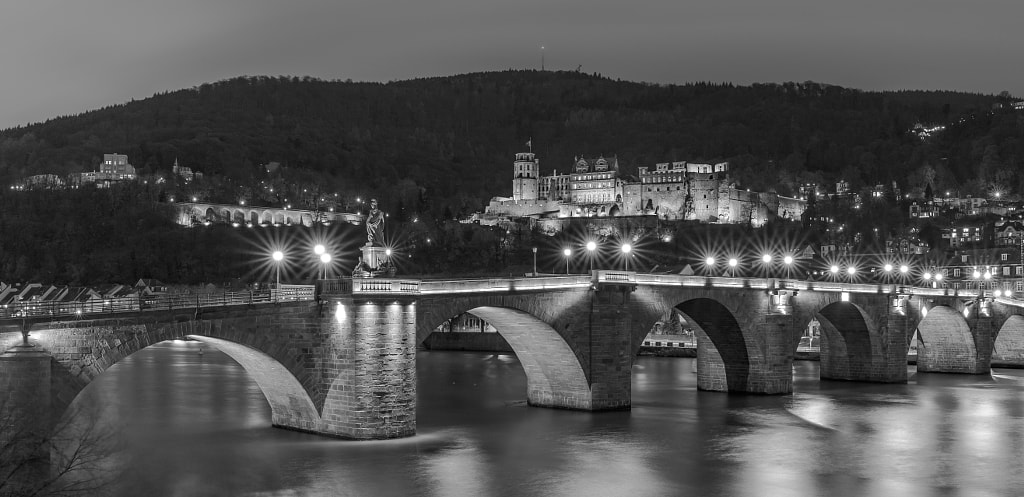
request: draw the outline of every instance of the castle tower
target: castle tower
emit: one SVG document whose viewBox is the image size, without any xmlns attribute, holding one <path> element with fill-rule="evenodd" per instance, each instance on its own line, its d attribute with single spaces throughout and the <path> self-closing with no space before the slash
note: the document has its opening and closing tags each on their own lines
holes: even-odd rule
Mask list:
<svg viewBox="0 0 1024 497">
<path fill-rule="evenodd" d="M 538 199 L 539 162 L 532 152 L 522 152 L 516 154 L 516 159 L 514 163 L 513 198 L 516 202 L 525 200 L 530 201 Z"/>
</svg>

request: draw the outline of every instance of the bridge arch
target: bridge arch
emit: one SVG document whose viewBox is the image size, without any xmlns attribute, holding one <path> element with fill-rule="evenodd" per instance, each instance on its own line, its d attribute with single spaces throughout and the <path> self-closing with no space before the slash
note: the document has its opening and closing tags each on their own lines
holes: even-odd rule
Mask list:
<svg viewBox="0 0 1024 497">
<path fill-rule="evenodd" d="M 272 212 L 268 210 L 264 210 L 260 216 L 260 224 L 265 225 L 273 224 L 273 216 Z"/>
<path fill-rule="evenodd" d="M 51 425 L 60 420 L 84 388 L 115 364 L 138 351 L 160 342 L 187 336 L 211 345 L 224 352 L 241 365 L 256 382 L 271 407 L 273 425 L 315 431 L 320 425 L 320 407 L 324 402 L 315 388 L 315 378 L 303 365 L 300 357 L 275 344 L 262 333 L 240 329 L 232 324 L 226 326 L 214 325 L 208 321 L 184 321 L 174 323 L 126 324 L 105 322 L 89 323 L 58 323 L 52 328 L 31 331 L 34 341 L 53 356 L 52 378 Z M 80 336 L 94 336 L 91 347 L 81 348 Z"/>
<path fill-rule="evenodd" d="M 698 389 L 717 391 L 748 391 L 748 383 L 750 375 L 750 353 L 742 330 L 734 314 L 724 305 L 716 300 L 708 298 L 695 298 L 683 302 L 675 306 L 695 329 L 697 339 Z"/>
<path fill-rule="evenodd" d="M 452 317 L 467 313 L 486 321 L 508 342 L 525 370 L 527 381 L 527 396 L 529 405 L 587 410 L 609 408 L 601 404 L 602 399 L 596 399 L 591 387 L 602 384 L 588 376 L 588 368 L 579 351 L 573 349 L 580 346 L 578 334 L 585 326 L 579 318 L 589 307 L 589 295 L 585 292 L 561 292 L 556 296 L 549 295 L 536 299 L 527 297 L 508 299 L 492 296 L 482 296 L 454 299 L 422 300 L 417 307 L 417 343 L 421 343 L 439 326 Z M 557 301 L 558 305 L 551 305 L 551 300 Z"/>
<path fill-rule="evenodd" d="M 992 362 L 994 365 L 1000 363 L 1006 363 L 1019 364 L 1024 363 L 1024 316 L 1018 315 L 1011 315 L 1003 323 L 994 342 L 992 356 Z"/>
<path fill-rule="evenodd" d="M 918 372 L 977 373 L 978 353 L 974 338 L 969 325 L 961 313 L 949 306 L 939 305 L 931 308 L 918 325 L 918 349 L 917 368 Z"/>
<path fill-rule="evenodd" d="M 875 349 L 879 347 L 877 328 L 864 308 L 852 302 L 839 301 L 830 303 L 818 311 L 816 316 L 820 324 L 820 378 L 825 379 L 860 381 L 879 381 L 875 377 L 878 373 L 873 365 L 874 359 L 880 356 Z"/>
<path fill-rule="evenodd" d="M 254 210 L 253 210 L 249 212 L 249 223 L 250 223 L 254 226 L 259 226 L 260 224 L 260 216 L 258 211 Z"/>
</svg>

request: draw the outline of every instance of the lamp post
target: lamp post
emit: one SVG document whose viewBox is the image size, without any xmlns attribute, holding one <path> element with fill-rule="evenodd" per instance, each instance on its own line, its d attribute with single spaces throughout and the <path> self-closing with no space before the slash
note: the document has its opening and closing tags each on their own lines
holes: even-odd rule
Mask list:
<svg viewBox="0 0 1024 497">
<path fill-rule="evenodd" d="M 327 253 L 320 254 L 320 261 L 324 264 L 323 273 L 323 277 L 325 281 L 327 278 L 328 266 L 331 260 L 331 255 Z"/>
<path fill-rule="evenodd" d="M 326 252 L 325 246 L 321 244 L 318 244 L 314 246 L 314 253 L 323 263 L 323 257 Z M 319 277 L 319 272 L 318 275 Z"/>
<path fill-rule="evenodd" d="M 537 277 L 537 254 L 538 250 L 537 246 L 532 248 L 533 256 L 533 276 Z"/>
<path fill-rule="evenodd" d="M 621 250 L 625 257 L 625 270 L 629 272 L 629 260 L 632 247 L 629 243 L 626 243 L 621 246 Z"/>
<path fill-rule="evenodd" d="M 282 260 L 283 262 L 284 254 L 280 251 L 274 251 L 272 254 L 272 259 L 274 260 L 276 272 L 276 284 L 275 288 L 276 290 L 275 301 L 279 297 L 280 291 L 280 267 Z"/>
<path fill-rule="evenodd" d="M 588 241 L 586 244 L 586 248 L 588 252 L 588 256 L 590 260 L 590 269 L 592 273 L 594 269 L 594 252 L 596 249 L 596 243 L 593 241 Z"/>
<path fill-rule="evenodd" d="M 565 256 L 566 260 L 566 273 L 568 276 L 569 272 L 569 262 L 571 254 L 571 249 L 567 248 L 563 250 L 563 255 Z"/>
</svg>

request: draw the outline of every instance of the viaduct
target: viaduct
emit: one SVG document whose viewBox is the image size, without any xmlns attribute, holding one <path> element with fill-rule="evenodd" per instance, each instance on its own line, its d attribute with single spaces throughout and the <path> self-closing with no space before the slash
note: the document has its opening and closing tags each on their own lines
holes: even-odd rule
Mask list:
<svg viewBox="0 0 1024 497">
<path fill-rule="evenodd" d="M 328 211 L 318 211 L 237 205 L 185 202 L 176 204 L 178 208 L 178 223 L 187 226 L 208 223 L 236 223 L 240 225 L 260 226 L 265 225 L 294 225 L 311 226 L 315 223 L 323 223 L 344 222 L 357 225 L 363 222 L 364 216 L 359 214 Z"/>
<path fill-rule="evenodd" d="M 83 388 L 122 358 L 159 341 L 188 336 L 228 353 L 255 379 L 271 406 L 273 426 L 350 439 L 382 439 L 411 436 L 416 431 L 416 348 L 439 324 L 465 311 L 491 323 L 513 348 L 526 373 L 530 406 L 596 411 L 630 409 L 630 371 L 646 333 L 673 308 L 678 309 L 696 329 L 698 389 L 753 394 L 792 393 L 792 364 L 801 333 L 813 317 L 822 323 L 820 378 L 858 382 L 907 382 L 907 342 L 919 332 L 918 372 L 989 374 L 991 360 L 1012 361 L 1024 360 L 1024 312 L 1019 301 L 991 297 L 976 290 L 916 288 L 890 284 L 863 285 L 746 278 L 726 278 L 640 274 L 623 271 L 594 271 L 589 275 L 471 280 L 355 279 L 319 281 L 317 296 L 304 300 L 147 311 L 117 315 L 0 323 L 0 387 L 8 417 L 31 425 L 20 428 L 46 431 L 57 423 Z"/>
</svg>

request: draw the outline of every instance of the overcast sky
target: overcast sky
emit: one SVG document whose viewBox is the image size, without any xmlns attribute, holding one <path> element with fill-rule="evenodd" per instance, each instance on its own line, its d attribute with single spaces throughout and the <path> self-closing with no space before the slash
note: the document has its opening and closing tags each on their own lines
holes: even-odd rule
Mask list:
<svg viewBox="0 0 1024 497">
<path fill-rule="evenodd" d="M 521 0 L 513 1 L 473 0 L 6 0 L 0 14 L 0 128 L 35 122 L 241 75 L 293 75 L 364 81 L 383 81 L 514 68 L 540 68 L 542 45 L 547 69 L 576 70 L 629 80 L 668 83 L 710 81 L 742 84 L 810 80 L 863 89 L 950 89 L 994 94 L 1006 90 L 1024 99 L 1024 0 L 713 0 Z"/>
</svg>

